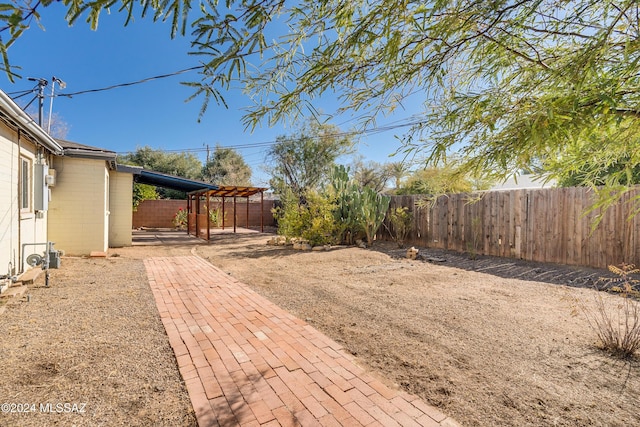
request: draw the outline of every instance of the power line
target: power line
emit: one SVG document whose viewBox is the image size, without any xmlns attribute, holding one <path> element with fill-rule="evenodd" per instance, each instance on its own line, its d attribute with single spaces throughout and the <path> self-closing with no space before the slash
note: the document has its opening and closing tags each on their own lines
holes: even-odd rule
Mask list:
<svg viewBox="0 0 640 427">
<path fill-rule="evenodd" d="M 401 119 L 384 126 L 371 128 L 360 131 L 348 131 L 331 134 L 316 136 L 316 139 L 344 137 L 375 134 L 389 131 L 404 127 L 416 126 L 425 123 L 424 118 L 414 116 L 403 119 Z M 118 88 L 131 86 L 171 77 L 185 73 L 205 68 L 205 66 L 201 65 L 179 70 L 174 72 L 150 77 L 135 81 L 117 84 L 100 88 L 86 90 L 69 93 L 61 93 L 55 94 L 55 96 L 72 98 L 74 96 L 90 93 L 94 93 L 111 90 Z M 239 144 L 222 147 L 225 148 L 238 149 L 263 148 L 272 146 L 281 141 L 285 141 L 288 139 L 282 139 L 274 141 L 269 141 L 257 143 Z M 159 150 L 166 152 L 186 152 L 197 153 L 207 151 L 208 148 L 193 148 L 170 150 Z M 8 95 L 17 95 L 13 98 L 16 99 L 34 92 L 36 88 L 33 89 L 13 92 Z M 118 152 L 118 154 L 128 154 L 135 153 L 135 151 Z M 405 123 L 403 122 L 413 118 L 416 119 Z"/>
<path fill-rule="evenodd" d="M 150 77 L 135 81 L 131 82 L 117 84 L 101 88 L 91 89 L 70 93 L 59 93 L 54 96 L 61 97 L 68 97 L 70 98 L 74 96 L 83 94 L 100 92 L 114 89 L 118 88 L 131 86 L 149 82 L 150 81 L 172 77 L 181 74 L 196 70 L 202 69 L 205 67 L 201 65 L 202 66 L 196 66 L 174 72 Z"/>
<path fill-rule="evenodd" d="M 375 127 L 359 131 L 348 131 L 312 137 L 315 139 L 336 138 L 350 136 L 369 135 L 386 132 L 397 129 L 402 128 L 420 125 L 425 123 L 425 118 L 413 116 L 405 119 L 401 119 L 385 126 Z M 298 139 L 294 137 L 284 139 L 254 143 L 240 144 L 220 146 L 225 149 L 234 149 L 238 150 L 254 148 L 264 148 L 272 146 L 282 141 Z M 164 150 L 156 150 L 168 153 L 198 153 L 208 151 L 205 146 L 200 148 L 191 148 Z M 137 151 L 126 151 L 124 152 L 119 152 L 116 154 L 132 154 Z M 408 121 L 410 119 L 414 120 Z"/>
<path fill-rule="evenodd" d="M 13 99 L 17 99 L 28 94 L 33 93 L 35 92 L 35 88 L 32 89 L 19 91 L 6 93 Z"/>
</svg>

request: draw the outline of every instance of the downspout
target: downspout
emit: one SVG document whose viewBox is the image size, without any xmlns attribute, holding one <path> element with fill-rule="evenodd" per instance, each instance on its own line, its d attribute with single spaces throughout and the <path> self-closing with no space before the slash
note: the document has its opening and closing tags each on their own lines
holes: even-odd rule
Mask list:
<svg viewBox="0 0 640 427">
<path fill-rule="evenodd" d="M 21 129 L 18 128 L 17 132 L 18 157 L 17 155 L 18 173 L 17 189 L 18 201 L 18 248 L 21 248 L 21 225 L 22 217 L 21 219 L 22 196 L 21 185 L 22 179 L 22 175 L 20 167 L 21 163 L 20 153 L 21 143 Z M 22 257 L 19 250 L 18 253 L 18 273 L 23 273 L 23 262 Z"/>
<path fill-rule="evenodd" d="M 9 245 L 9 258 L 10 260 L 7 266 L 7 277 L 15 275 L 15 268 L 14 266 L 16 262 L 16 251 L 14 247 L 13 240 L 13 226 L 15 215 L 14 206 L 14 202 L 11 192 L 10 195 L 10 222 Z M 14 165 L 15 164 L 11 163 L 10 180 L 10 188 L 13 187 L 14 171 Z M 11 143 L 11 159 L 12 161 L 15 151 L 15 144 Z M 18 155 L 18 163 L 19 161 L 19 153 Z"/>
</svg>

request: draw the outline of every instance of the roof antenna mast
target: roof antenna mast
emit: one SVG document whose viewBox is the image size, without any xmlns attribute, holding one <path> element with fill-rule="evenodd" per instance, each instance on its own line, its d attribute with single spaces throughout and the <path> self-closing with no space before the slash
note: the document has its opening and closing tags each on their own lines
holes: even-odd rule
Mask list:
<svg viewBox="0 0 640 427">
<path fill-rule="evenodd" d="M 54 91 L 56 82 L 58 83 L 60 88 L 62 89 L 66 88 L 66 83 L 60 79 L 54 76 L 52 78 L 51 94 L 50 101 L 50 105 L 48 121 L 47 133 L 50 134 L 51 128 L 52 114 L 52 110 L 54 95 Z"/>
</svg>

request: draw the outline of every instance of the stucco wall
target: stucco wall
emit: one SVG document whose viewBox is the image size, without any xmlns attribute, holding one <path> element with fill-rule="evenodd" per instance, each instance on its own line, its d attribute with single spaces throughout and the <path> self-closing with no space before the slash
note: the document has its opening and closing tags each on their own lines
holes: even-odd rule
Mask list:
<svg viewBox="0 0 640 427">
<path fill-rule="evenodd" d="M 29 268 L 23 261 L 21 266 L 22 246 L 28 243 L 47 243 L 47 212 L 36 213 L 33 202 L 34 188 L 33 165 L 37 164 L 36 146 L 24 137 L 20 138 L 19 145 L 17 133 L 2 123 L 0 127 L 0 275 L 11 274 L 17 274 Z M 31 167 L 29 172 L 29 209 L 24 211 L 20 210 L 19 187 L 20 165 L 19 161 L 21 156 L 30 160 Z M 43 253 L 46 248 L 45 244 L 37 247 L 30 246 L 25 249 L 25 257 L 33 253 Z M 48 152 L 39 160 L 45 164 L 48 160 Z"/>
<path fill-rule="evenodd" d="M 174 228 L 172 220 L 179 208 L 187 209 L 187 200 L 173 200 L 163 199 L 161 200 L 145 200 L 140 203 L 137 209 L 133 214 L 133 228 L 143 227 L 158 228 Z M 249 205 L 249 227 L 259 227 L 261 223 L 261 203 L 252 201 Z M 237 227 L 246 227 L 246 199 L 240 197 L 237 202 Z M 264 226 L 274 226 L 275 222 L 271 211 L 274 205 L 273 200 L 264 200 L 263 216 Z M 225 227 L 233 227 L 233 220 L 234 216 L 233 207 L 233 198 L 228 198 L 225 203 Z M 218 203 L 212 203 L 211 209 L 222 206 Z"/>
<path fill-rule="evenodd" d="M 108 169 L 104 160 L 100 160 L 66 157 L 56 157 L 53 165 L 56 171 L 57 179 L 56 185 L 52 190 L 52 199 L 49 205 L 49 238 L 56 243 L 55 248 L 64 250 L 67 255 L 87 255 L 94 251 L 102 252 L 108 250 L 108 212 L 106 204 L 108 199 L 105 195 L 107 188 Z"/>
<path fill-rule="evenodd" d="M 132 242 L 132 197 L 133 175 L 129 173 L 124 173 L 111 171 L 110 175 L 109 238 L 109 247 L 116 247 L 131 246 Z"/>
<path fill-rule="evenodd" d="M 187 200 L 164 200 L 145 200 L 140 203 L 133 215 L 133 228 L 145 227 L 154 228 L 173 228 L 174 226 L 172 222 L 173 218 L 177 211 L 181 208 L 187 210 Z"/>
</svg>

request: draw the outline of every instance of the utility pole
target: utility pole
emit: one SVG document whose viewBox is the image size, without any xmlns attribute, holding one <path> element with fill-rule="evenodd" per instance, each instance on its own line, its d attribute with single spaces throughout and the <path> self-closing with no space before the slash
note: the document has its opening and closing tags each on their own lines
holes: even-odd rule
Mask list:
<svg viewBox="0 0 640 427">
<path fill-rule="evenodd" d="M 33 78 L 28 78 L 29 81 L 37 81 L 38 88 L 38 92 L 37 97 L 39 101 L 38 123 L 41 128 L 43 125 L 43 117 L 44 95 L 44 89 L 48 84 L 48 80 L 40 78 L 39 79 Z"/>
<path fill-rule="evenodd" d="M 210 154 L 209 144 L 206 144 L 206 164 L 210 163 L 209 162 Z"/>
</svg>

